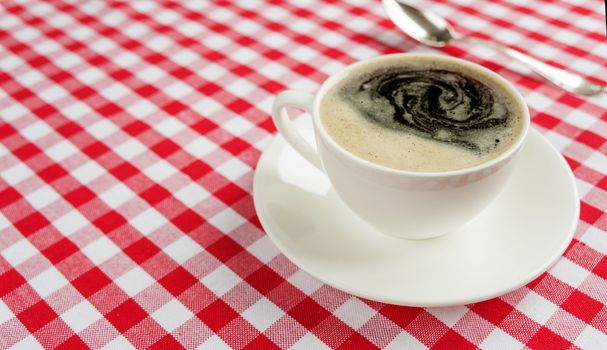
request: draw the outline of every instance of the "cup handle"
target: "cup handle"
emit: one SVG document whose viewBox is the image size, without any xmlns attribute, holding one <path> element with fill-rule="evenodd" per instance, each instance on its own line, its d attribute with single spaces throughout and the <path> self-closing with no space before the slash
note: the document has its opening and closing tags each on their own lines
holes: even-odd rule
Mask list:
<svg viewBox="0 0 607 350">
<path fill-rule="evenodd" d="M 316 150 L 304 139 L 291 120 L 286 112 L 285 107 L 290 106 L 296 107 L 301 109 L 312 115 L 314 96 L 310 94 L 291 90 L 287 90 L 280 93 L 274 101 L 272 109 L 272 115 L 273 121 L 276 127 L 285 140 L 304 158 L 318 169 L 324 173 L 323 167 L 319 156 Z"/>
</svg>

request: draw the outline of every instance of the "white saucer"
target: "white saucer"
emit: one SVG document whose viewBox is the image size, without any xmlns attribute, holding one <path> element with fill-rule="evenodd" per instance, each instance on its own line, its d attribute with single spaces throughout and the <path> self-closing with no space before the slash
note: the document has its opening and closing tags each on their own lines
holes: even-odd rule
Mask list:
<svg viewBox="0 0 607 350">
<path fill-rule="evenodd" d="M 254 181 L 254 203 L 259 218 L 266 232 L 283 254 L 304 270 L 331 286 L 363 298 L 394 304 L 429 307 L 467 304 L 499 296 L 527 284 L 551 266 L 562 254 L 572 239 L 579 216 L 579 201 L 572 173 L 561 155 L 536 131 L 532 129 L 525 147 L 521 152 L 515 171 L 499 198 L 475 220 L 462 229 L 439 238 L 420 241 L 410 241 L 390 237 L 376 231 L 347 208 L 333 190 L 327 178 L 302 158 L 279 135 L 264 152 L 257 166 Z M 307 136 L 312 137 L 312 130 L 307 118 L 300 118 L 297 123 Z"/>
</svg>

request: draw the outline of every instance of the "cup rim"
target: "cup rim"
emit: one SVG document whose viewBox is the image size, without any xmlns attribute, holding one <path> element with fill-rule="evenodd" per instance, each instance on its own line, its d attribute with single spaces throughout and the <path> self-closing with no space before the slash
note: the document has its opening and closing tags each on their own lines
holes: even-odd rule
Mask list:
<svg viewBox="0 0 607 350">
<path fill-rule="evenodd" d="M 519 91 L 506 79 L 491 70 L 476 63 L 462 59 L 439 54 L 397 53 L 377 56 L 352 63 L 333 75 L 323 82 L 314 98 L 312 118 L 316 129 L 326 143 L 333 149 L 350 161 L 363 167 L 384 173 L 402 176 L 432 178 L 439 178 L 465 175 L 478 172 L 490 168 L 514 155 L 522 146 L 527 137 L 530 126 L 530 116 L 528 107 Z M 475 69 L 499 81 L 523 108 L 523 130 L 510 148 L 495 158 L 474 166 L 455 170 L 432 172 L 423 172 L 398 169 L 374 163 L 351 153 L 346 150 L 333 139 L 325 129 L 320 119 L 320 102 L 327 91 L 342 79 L 345 73 L 369 62 L 391 59 L 395 57 L 405 57 L 409 59 L 432 59 L 454 64 L 462 65 L 471 69 Z"/>
</svg>

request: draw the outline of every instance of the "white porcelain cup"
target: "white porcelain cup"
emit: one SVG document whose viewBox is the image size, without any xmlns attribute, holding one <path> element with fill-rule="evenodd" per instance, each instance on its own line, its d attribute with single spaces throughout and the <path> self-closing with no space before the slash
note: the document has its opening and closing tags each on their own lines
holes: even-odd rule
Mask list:
<svg viewBox="0 0 607 350">
<path fill-rule="evenodd" d="M 293 148 L 313 165 L 327 175 L 335 190 L 346 205 L 380 232 L 393 236 L 410 239 L 424 239 L 440 236 L 458 229 L 473 219 L 496 198 L 508 179 L 514 165 L 514 161 L 526 138 L 530 122 L 527 106 L 518 91 L 507 81 L 495 73 L 474 63 L 446 56 L 414 54 L 395 54 L 382 56 L 355 63 L 325 81 L 315 95 L 294 91 L 285 91 L 279 94 L 273 104 L 273 120 L 280 133 Z M 326 92 L 349 72 L 361 65 L 398 57 L 405 62 L 427 58 L 470 68 L 480 75 L 491 76 L 501 81 L 524 111 L 522 132 L 510 148 L 498 157 L 476 166 L 459 170 L 440 172 L 416 172 L 399 170 L 376 164 L 349 153 L 334 141 L 323 127 L 320 117 L 320 102 Z M 312 117 L 316 147 L 306 142 L 292 122 L 284 109 L 287 105 L 306 110 Z"/>
</svg>

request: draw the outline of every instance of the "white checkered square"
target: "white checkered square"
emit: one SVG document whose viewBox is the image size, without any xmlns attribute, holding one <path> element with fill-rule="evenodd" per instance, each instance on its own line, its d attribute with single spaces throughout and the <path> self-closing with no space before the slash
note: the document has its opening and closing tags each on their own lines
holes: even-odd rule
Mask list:
<svg viewBox="0 0 607 350">
<path fill-rule="evenodd" d="M 289 39 L 283 35 L 275 32 L 273 32 L 259 38 L 259 42 L 260 41 L 269 47 L 276 49 L 280 49 L 282 48 L 289 43 Z"/>
<path fill-rule="evenodd" d="M 86 128 L 87 131 L 98 139 L 102 139 L 116 132 L 118 129 L 113 123 L 106 119 L 103 119 Z"/>
<path fill-rule="evenodd" d="M 270 62 L 264 64 L 260 67 L 259 68 L 259 72 L 263 75 L 267 77 L 275 79 L 290 71 L 286 68 L 286 67 L 278 63 L 270 61 Z"/>
<path fill-rule="evenodd" d="M 58 85 L 53 85 L 49 87 L 42 90 L 37 93 L 40 98 L 49 103 L 52 103 L 61 99 L 67 96 L 68 96 L 68 92 L 63 88 Z"/>
<path fill-rule="evenodd" d="M 601 332 L 592 326 L 588 325 L 584 329 L 579 336 L 575 339 L 574 344 L 578 346 L 582 349 L 589 350 L 604 350 L 607 343 L 607 335 Z"/>
<path fill-rule="evenodd" d="M 524 344 L 498 328 L 495 328 L 483 341 L 480 345 L 480 349 L 489 349 L 487 350 L 496 349 L 524 349 Z"/>
<path fill-rule="evenodd" d="M 159 11 L 154 17 L 155 20 L 163 24 L 171 24 L 177 21 L 181 18 L 176 13 L 167 11 Z"/>
<path fill-rule="evenodd" d="M 215 334 L 214 334 L 206 340 L 195 349 L 198 350 L 232 350 L 232 348 L 225 343 L 220 337 Z"/>
<path fill-rule="evenodd" d="M 202 247 L 197 243 L 187 236 L 183 236 L 178 239 L 163 249 L 164 252 L 168 255 L 174 260 L 180 264 L 182 264 L 191 258 L 203 251 Z"/>
<path fill-rule="evenodd" d="M 78 152 L 78 148 L 74 147 L 72 143 L 67 140 L 62 140 L 49 148 L 44 150 L 45 154 L 47 155 L 56 162 L 59 162 L 69 157 Z"/>
<path fill-rule="evenodd" d="M 32 86 L 46 79 L 46 77 L 39 72 L 37 71 L 31 70 L 33 71 L 29 71 L 26 73 L 21 75 L 19 79 L 24 82 L 28 82 L 27 83 L 28 86 Z M 53 44 L 57 46 L 59 45 L 55 44 Z"/>
<path fill-rule="evenodd" d="M 131 270 L 119 277 L 114 281 L 125 293 L 131 297 L 136 295 L 147 288 L 152 285 L 157 281 L 152 277 L 140 267 L 136 266 Z"/>
<path fill-rule="evenodd" d="M 25 196 L 26 200 L 37 210 L 39 210 L 45 207 L 60 198 L 59 194 L 49 186 L 44 186 L 31 193 Z"/>
<path fill-rule="evenodd" d="M 173 195 L 187 206 L 191 208 L 197 204 L 210 197 L 211 194 L 204 188 L 196 183 L 192 182 L 186 186 L 182 188 Z"/>
<path fill-rule="evenodd" d="M 10 185 L 14 186 L 16 184 L 34 175 L 34 174 L 24 163 L 18 163 L 3 171 L 0 171 L 0 175 L 4 181 Z"/>
<path fill-rule="evenodd" d="M 86 184 L 99 177 L 105 174 L 105 169 L 99 165 L 94 161 L 91 160 L 71 172 L 71 175 L 83 184 Z"/>
<path fill-rule="evenodd" d="M 84 116 L 91 114 L 93 111 L 89 106 L 83 103 L 78 101 L 71 104 L 67 107 L 62 110 L 63 115 L 69 119 L 73 121 L 77 120 Z"/>
<path fill-rule="evenodd" d="M 135 228 L 142 234 L 147 236 L 149 234 L 155 231 L 164 225 L 168 222 L 164 216 L 153 208 L 151 207 L 139 214 L 131 220 L 130 219 L 130 224 Z"/>
<path fill-rule="evenodd" d="M 187 308 L 177 299 L 173 299 L 162 306 L 157 310 L 150 316 L 167 331 L 171 332 L 193 317 L 192 312 Z"/>
<path fill-rule="evenodd" d="M 233 182 L 245 174 L 252 170 L 249 166 L 235 157 L 230 159 L 216 168 L 217 173 L 218 172 Z"/>
<path fill-rule="evenodd" d="M 5 249 L 0 253 L 5 260 L 12 266 L 17 266 L 38 253 L 37 248 L 32 245 L 28 240 L 24 238 Z"/>
<path fill-rule="evenodd" d="M 180 121 L 174 118 L 167 118 L 159 123 L 154 125 L 154 129 L 164 136 L 168 138 L 178 133 L 187 127 L 186 125 Z"/>
<path fill-rule="evenodd" d="M 114 10 L 110 11 L 108 11 L 103 14 L 104 15 L 99 17 L 103 22 L 113 27 L 117 26 L 126 21 L 127 19 L 126 15 L 118 11 Z"/>
<path fill-rule="evenodd" d="M 565 121 L 582 129 L 587 129 L 599 120 L 595 117 L 588 114 L 583 111 L 578 109 L 575 109 L 569 113 L 564 119 Z"/>
<path fill-rule="evenodd" d="M 171 56 L 171 60 L 181 65 L 186 67 L 195 62 L 200 60 L 201 59 L 199 55 L 190 50 L 184 49 L 182 49 L 176 53 Z"/>
<path fill-rule="evenodd" d="M 142 144 L 142 143 L 135 139 L 130 139 L 119 146 L 113 150 L 125 160 L 130 160 L 139 155 L 147 151 L 147 147 Z"/>
<path fill-rule="evenodd" d="M 540 111 L 545 110 L 555 102 L 551 99 L 538 92 L 532 91 L 526 95 L 526 100 L 529 106 L 535 109 Z"/>
<path fill-rule="evenodd" d="M 120 335 L 119 335 L 118 336 L 107 344 L 101 349 L 106 350 L 110 350 L 121 349 L 119 350 L 128 349 L 136 349 L 124 336 Z"/>
<path fill-rule="evenodd" d="M 166 161 L 161 159 L 149 167 L 142 172 L 154 181 L 154 182 L 159 183 L 176 173 L 177 173 L 177 169 L 170 164 Z"/>
<path fill-rule="evenodd" d="M 14 314 L 8 306 L 0 299 L 0 325 L 14 317 Z"/>
<path fill-rule="evenodd" d="M 69 34 L 71 38 L 81 41 L 86 41 L 90 40 L 91 37 L 95 35 L 95 34 L 90 28 L 82 26 L 78 26 L 71 29 Z"/>
<path fill-rule="evenodd" d="M 234 26 L 235 29 L 240 32 L 246 34 L 250 35 L 252 33 L 261 29 L 262 27 L 257 23 L 253 21 L 246 19 L 237 22 Z"/>
<path fill-rule="evenodd" d="M 187 144 L 184 149 L 192 155 L 197 158 L 202 158 L 219 148 L 219 146 L 203 136 L 198 136 L 195 140 Z"/>
<path fill-rule="evenodd" d="M 289 350 L 329 350 L 330 348 L 313 334 L 308 332 L 295 343 Z"/>
<path fill-rule="evenodd" d="M 232 231 L 247 221 L 243 218 L 236 212 L 232 209 L 228 207 L 208 220 L 209 222 L 224 233 L 228 233 Z"/>
<path fill-rule="evenodd" d="M 222 128 L 230 132 L 231 134 L 239 136 L 245 133 L 255 127 L 254 124 L 245 119 L 241 117 L 234 117 L 227 122 L 222 124 Z"/>
<path fill-rule="evenodd" d="M 258 86 L 243 78 L 240 78 L 226 85 L 224 88 L 234 95 L 240 97 L 247 97 L 251 93 L 259 89 Z"/>
<path fill-rule="evenodd" d="M 13 103 L 6 107 L 3 106 L 0 110 L 2 117 L 5 122 L 9 122 L 20 118 L 31 113 L 29 110 L 22 105 L 18 103 Z M 0 61 L 0 68 L 2 65 L 2 61 Z"/>
<path fill-rule="evenodd" d="M 54 266 L 50 266 L 49 268 L 32 279 L 28 281 L 29 285 L 43 298 L 47 297 L 56 291 L 68 284 L 69 282 Z"/>
<path fill-rule="evenodd" d="M 0 212 L 0 230 L 2 230 L 12 225 L 6 217 Z"/>
<path fill-rule="evenodd" d="M 75 332 L 77 333 L 85 329 L 92 324 L 103 317 L 101 313 L 87 300 L 84 300 L 67 311 L 60 315 L 61 319 Z"/>
<path fill-rule="evenodd" d="M 517 23 L 518 26 L 528 29 L 533 31 L 545 26 L 546 24 L 545 22 L 532 16 L 524 16 L 518 20 Z"/>
<path fill-rule="evenodd" d="M 577 289 L 588 276 L 591 272 L 572 262 L 568 259 L 562 256 L 558 261 L 549 271 L 549 273 L 559 279 Z"/>
<path fill-rule="evenodd" d="M 561 151 L 565 149 L 572 142 L 570 139 L 563 136 L 551 130 L 548 130 L 544 135 L 557 149 Z"/>
<path fill-rule="evenodd" d="M 260 57 L 259 53 L 245 47 L 242 47 L 233 53 L 233 56 L 232 56 L 234 60 L 243 64 L 249 64 L 256 59 Z"/>
<path fill-rule="evenodd" d="M 189 85 L 180 81 L 175 81 L 174 83 L 168 86 L 163 88 L 164 92 L 175 100 L 179 100 L 193 93 L 194 89 Z"/>
<path fill-rule="evenodd" d="M 190 22 L 182 22 L 184 23 L 179 23 L 175 26 L 178 31 L 189 37 L 194 37 L 202 33 L 205 29 L 200 25 L 196 23 Z"/>
<path fill-rule="evenodd" d="M 140 23 L 134 23 L 122 29 L 122 33 L 132 38 L 138 38 L 144 35 L 149 32 L 149 31 L 148 27 Z"/>
<path fill-rule="evenodd" d="M 280 21 L 286 17 L 290 15 L 288 11 L 280 7 L 275 6 L 271 6 L 266 8 L 261 15 L 269 19 L 276 21 Z"/>
<path fill-rule="evenodd" d="M 377 312 L 359 299 L 354 297 L 352 297 L 342 304 L 333 314 L 342 321 L 353 329 L 357 330 L 370 320 Z"/>
<path fill-rule="evenodd" d="M 213 63 L 208 63 L 205 67 L 198 72 L 200 76 L 210 81 L 212 81 L 225 76 L 229 73 L 227 69 L 217 64 Z M 207 99 L 213 102 L 217 103 L 215 100 Z"/>
<path fill-rule="evenodd" d="M 113 62 L 121 67 L 126 68 L 127 68 L 141 61 L 141 59 L 136 55 L 130 52 L 126 51 L 124 52 L 123 52 L 119 55 L 113 58 Z M 121 86 L 117 84 L 116 84 L 116 85 Z"/>
<path fill-rule="evenodd" d="M 207 13 L 208 16 L 216 21 L 218 21 L 221 23 L 227 23 L 225 22 L 231 19 L 235 16 L 233 12 L 232 12 L 227 9 L 219 7 L 220 8 L 215 8 L 211 10 Z"/>
<path fill-rule="evenodd" d="M 284 312 L 273 303 L 264 297 L 259 300 L 242 313 L 242 317 L 245 319 L 261 332 L 263 332 L 284 315 Z"/>
<path fill-rule="evenodd" d="M 137 77 L 147 83 L 153 83 L 157 81 L 166 76 L 167 73 L 166 73 L 157 67 L 150 65 L 145 68 L 137 72 Z"/>
<path fill-rule="evenodd" d="M 583 198 L 591 191 L 596 188 L 591 184 L 579 178 L 575 178 L 575 182 L 578 189 L 578 194 L 580 198 Z"/>
<path fill-rule="evenodd" d="M 9 349 L 14 350 L 38 350 L 36 349 L 44 350 L 44 348 L 33 335 L 30 335 L 25 338 L 14 345 Z"/>
<path fill-rule="evenodd" d="M 82 71 L 77 74 L 77 78 L 83 83 L 89 85 L 91 85 L 105 78 L 106 76 L 104 72 L 94 67 L 90 67 L 86 70 Z"/>
<path fill-rule="evenodd" d="M 20 134 L 29 140 L 34 141 L 43 137 L 47 135 L 53 131 L 44 121 L 38 121 L 31 124 L 24 129 L 20 130 Z"/>
<path fill-rule="evenodd" d="M 302 62 L 307 62 L 313 58 L 317 57 L 318 56 L 318 52 L 309 48 L 305 46 L 301 46 L 296 49 L 290 52 L 289 53 L 290 56 Z"/>
<path fill-rule="evenodd" d="M 34 29 L 31 27 L 21 27 L 20 29 L 16 30 L 13 31 L 13 35 L 18 39 L 25 42 L 29 42 L 35 39 L 40 36 L 39 31 Z"/>
<path fill-rule="evenodd" d="M 249 246 L 247 249 L 250 253 L 265 264 L 272 260 L 276 256 L 280 253 L 276 246 L 268 237 L 269 236 L 264 235 L 259 239 Z"/>
<path fill-rule="evenodd" d="M 74 23 L 74 19 L 72 17 L 62 13 L 54 13 L 54 14 L 46 19 L 53 27 L 58 28 L 62 28 Z"/>
<path fill-rule="evenodd" d="M 298 270 L 288 278 L 288 281 L 296 287 L 308 295 L 310 295 L 316 291 L 323 286 L 323 282 L 317 279 L 306 272 L 302 270 Z"/>
<path fill-rule="evenodd" d="M 607 256 L 607 233 L 595 227 L 590 227 L 586 232 L 581 238 L 581 241 L 598 251 Z M 0 224 L 0 229 L 2 226 Z"/>
<path fill-rule="evenodd" d="M 516 306 L 517 309 L 526 315 L 533 320 L 540 324 L 544 325 L 556 311 L 559 307 L 533 291 L 530 291 Z"/>
<path fill-rule="evenodd" d="M 603 155 L 601 152 L 597 151 L 594 151 L 591 156 L 586 160 L 585 165 L 598 171 L 606 175 L 607 171 L 607 156 Z"/>
<path fill-rule="evenodd" d="M 135 193 L 122 183 L 117 183 L 117 184 L 104 192 L 100 196 L 101 200 L 103 200 L 110 208 L 115 209 L 132 199 L 136 197 Z"/>
<path fill-rule="evenodd" d="M 68 236 L 89 225 L 89 220 L 86 219 L 79 211 L 74 209 L 58 219 L 52 222 L 53 226 L 61 233 L 65 236 Z"/>
<path fill-rule="evenodd" d="M 231 41 L 226 38 L 222 36 L 216 35 L 210 35 L 206 38 L 203 38 L 202 41 L 204 45 L 211 48 L 219 51 L 225 47 L 229 45 L 230 45 Z"/>
<path fill-rule="evenodd" d="M 220 265 L 217 269 L 205 276 L 201 280 L 201 282 L 218 296 L 222 296 L 243 280 L 225 265 Z"/>
<path fill-rule="evenodd" d="M 428 312 L 444 323 L 449 327 L 453 327 L 468 311 L 468 308 L 464 306 L 454 306 L 456 307 L 428 308 Z"/>
<path fill-rule="evenodd" d="M 95 265 L 99 265 L 109 259 L 115 255 L 120 252 L 120 249 L 110 240 L 105 236 L 101 236 L 100 238 L 94 241 L 86 246 L 81 250 Z"/>
<path fill-rule="evenodd" d="M 385 349 L 388 350 L 398 350 L 405 349 L 410 350 L 408 349 L 415 350 L 424 350 L 429 349 L 420 342 L 420 341 L 407 332 L 403 331 L 395 337 Z"/>
<path fill-rule="evenodd" d="M 126 111 L 130 113 L 134 117 L 142 120 L 146 117 L 153 113 L 159 111 L 158 107 L 147 100 L 143 99 L 139 101 L 126 107 Z"/>
<path fill-rule="evenodd" d="M 72 53 L 64 53 L 60 58 L 55 61 L 56 64 L 61 68 L 67 70 L 73 69 L 77 66 L 83 63 L 83 60 L 78 56 Z"/>
</svg>

